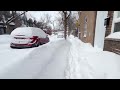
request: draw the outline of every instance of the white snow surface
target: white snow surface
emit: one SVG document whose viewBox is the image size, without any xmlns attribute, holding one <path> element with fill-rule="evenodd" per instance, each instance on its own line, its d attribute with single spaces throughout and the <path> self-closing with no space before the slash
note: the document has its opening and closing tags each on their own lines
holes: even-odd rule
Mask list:
<svg viewBox="0 0 120 90">
<path fill-rule="evenodd" d="M 72 46 L 70 48 L 70 52 L 68 56 L 69 60 L 68 59 L 68 64 L 66 70 L 66 78 L 69 79 L 116 79 L 120 78 L 120 56 L 111 52 L 103 51 L 102 50 L 98 48 L 94 48 L 89 44 L 84 43 L 77 39 L 78 38 L 73 38 L 71 35 L 70 41 L 72 44 Z"/>
<path fill-rule="evenodd" d="M 3 44 L 7 44 L 11 42 L 11 36 L 8 34 L 2 34 L 4 35 L 0 35 L 0 45 Z"/>
<path fill-rule="evenodd" d="M 111 52 L 103 51 L 100 49 L 96 47 L 92 47 L 92 45 L 88 43 L 84 43 L 77 38 L 75 38 L 71 35 L 67 40 L 65 40 L 61 38 L 57 38 L 57 35 L 53 35 L 49 36 L 50 40 L 50 42 L 46 44 L 40 46 L 36 48 L 22 49 L 11 49 L 10 46 L 10 42 L 11 40 L 10 35 L 0 35 L 0 78 L 3 79 L 119 79 L 120 77 L 120 56 Z"/>
<path fill-rule="evenodd" d="M 105 38 L 107 38 L 120 39 L 120 32 L 116 32 L 112 33 Z"/>
<path fill-rule="evenodd" d="M 20 35 L 24 35 L 28 37 L 37 36 L 39 36 L 41 38 L 46 38 L 46 35 L 43 30 L 39 29 L 40 28 L 30 27 L 21 27 L 17 28 L 11 32 L 11 36 Z"/>
<path fill-rule="evenodd" d="M 52 79 L 61 79 L 65 78 L 64 72 L 66 67 L 67 61 L 66 55 L 67 55 L 69 48 L 69 43 L 68 43 L 63 39 L 56 40 L 56 37 L 57 36 L 51 36 L 50 40 L 51 40 L 50 42 L 44 45 L 40 46 L 36 48 L 24 49 L 12 49 L 9 47 L 9 43 L 3 46 L 1 44 L 0 53 L 0 58 L 1 56 L 0 63 L 0 78 L 5 79 L 47 79 L 45 78 Z M 62 51 L 65 50 L 67 51 Z M 51 39 L 52 37 L 52 41 Z M 53 40 L 54 38 L 55 40 Z M 62 49 L 61 47 L 62 45 Z"/>
<path fill-rule="evenodd" d="M 13 22 L 11 22 L 10 25 L 15 25 L 15 23 Z"/>
</svg>

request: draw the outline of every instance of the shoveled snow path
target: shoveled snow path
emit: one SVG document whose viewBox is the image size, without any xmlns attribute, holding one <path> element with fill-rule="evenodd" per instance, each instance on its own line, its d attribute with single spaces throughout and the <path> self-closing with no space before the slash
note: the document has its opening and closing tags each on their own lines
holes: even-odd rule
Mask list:
<svg viewBox="0 0 120 90">
<path fill-rule="evenodd" d="M 67 57 L 69 52 L 70 46 L 70 42 L 66 41 L 68 42 L 65 42 L 57 48 L 53 54 L 53 56 L 51 58 L 49 64 L 48 62 L 44 69 L 43 68 L 39 75 L 41 76 L 38 76 L 40 80 L 41 79 L 65 79 L 65 71 L 67 64 Z"/>
</svg>

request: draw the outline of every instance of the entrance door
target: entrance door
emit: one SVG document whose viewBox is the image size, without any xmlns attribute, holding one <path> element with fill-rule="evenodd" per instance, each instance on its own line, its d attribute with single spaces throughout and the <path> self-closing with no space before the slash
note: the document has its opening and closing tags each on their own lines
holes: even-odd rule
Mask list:
<svg viewBox="0 0 120 90">
<path fill-rule="evenodd" d="M 103 49 L 104 45 L 104 41 L 105 33 L 106 29 L 104 25 L 104 19 L 107 17 L 108 11 L 97 11 L 96 25 L 95 32 L 94 45 L 95 46 L 99 47 L 99 48 Z"/>
</svg>

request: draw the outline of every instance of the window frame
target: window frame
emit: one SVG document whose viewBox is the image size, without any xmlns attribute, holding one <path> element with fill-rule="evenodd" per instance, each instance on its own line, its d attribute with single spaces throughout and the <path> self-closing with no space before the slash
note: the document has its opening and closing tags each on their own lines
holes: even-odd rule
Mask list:
<svg viewBox="0 0 120 90">
<path fill-rule="evenodd" d="M 113 16 L 112 26 L 111 29 L 111 33 L 114 33 L 115 24 L 120 22 L 120 17 L 118 17 L 118 12 L 120 12 L 120 11 L 114 11 Z"/>
</svg>

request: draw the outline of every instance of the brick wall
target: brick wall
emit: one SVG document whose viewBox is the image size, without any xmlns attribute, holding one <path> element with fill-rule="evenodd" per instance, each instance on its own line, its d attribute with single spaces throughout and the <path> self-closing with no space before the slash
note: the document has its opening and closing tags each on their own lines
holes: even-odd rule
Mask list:
<svg viewBox="0 0 120 90">
<path fill-rule="evenodd" d="M 79 30 L 80 34 L 78 35 L 81 37 L 79 37 L 83 42 L 88 43 L 92 43 L 90 44 L 94 45 L 94 41 L 95 29 L 96 17 L 97 11 L 82 11 L 80 14 L 80 20 L 79 18 L 80 22 L 80 25 Z M 84 24 L 85 20 L 85 17 L 87 17 L 87 33 L 85 38 L 84 36 L 84 30 L 85 22 Z"/>
<path fill-rule="evenodd" d="M 115 39 L 111 38 L 107 39 L 109 38 L 105 39 L 104 44 L 104 49 L 102 50 L 106 51 L 109 51 L 120 55 L 120 39 Z M 109 26 L 107 28 L 106 26 L 106 31 L 105 36 L 107 36 L 111 33 L 111 29 L 113 20 L 113 17 L 114 11 L 108 11 L 108 15 L 110 18 Z"/>
<path fill-rule="evenodd" d="M 114 11 L 108 11 L 108 15 L 110 18 L 109 26 L 106 27 L 106 31 L 105 36 L 108 36 L 111 32 L 112 23 L 113 19 L 113 15 Z"/>
<path fill-rule="evenodd" d="M 120 55 L 120 39 L 114 39 L 110 38 L 112 39 L 105 39 L 104 46 L 104 51 L 108 51 L 113 52 Z"/>
</svg>

